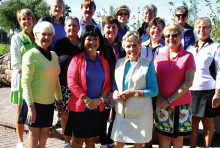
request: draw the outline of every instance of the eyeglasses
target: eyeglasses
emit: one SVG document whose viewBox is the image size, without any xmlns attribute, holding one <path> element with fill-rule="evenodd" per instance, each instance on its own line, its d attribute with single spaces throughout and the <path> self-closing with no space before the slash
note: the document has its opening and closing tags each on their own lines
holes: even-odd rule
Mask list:
<svg viewBox="0 0 220 148">
<path fill-rule="evenodd" d="M 171 35 L 172 38 L 176 38 L 179 34 L 168 34 L 163 36 L 168 39 L 168 37 L 169 39 Z"/>
<path fill-rule="evenodd" d="M 175 14 L 175 17 L 176 15 L 179 19 L 181 16 L 184 18 L 188 15 L 186 14 Z"/>
<path fill-rule="evenodd" d="M 129 14 L 127 13 L 119 13 L 116 15 L 123 16 L 127 16 Z"/>
</svg>

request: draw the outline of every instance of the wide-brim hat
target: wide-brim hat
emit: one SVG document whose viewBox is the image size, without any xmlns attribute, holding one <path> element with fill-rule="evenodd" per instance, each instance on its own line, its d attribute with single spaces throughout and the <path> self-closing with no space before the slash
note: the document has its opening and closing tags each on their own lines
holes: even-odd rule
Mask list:
<svg viewBox="0 0 220 148">
<path fill-rule="evenodd" d="M 122 10 L 127 10 L 130 17 L 130 12 L 131 12 L 128 6 L 124 5 L 120 5 L 122 6 L 118 6 L 115 10 L 114 13 L 115 17 L 119 11 Z"/>
</svg>

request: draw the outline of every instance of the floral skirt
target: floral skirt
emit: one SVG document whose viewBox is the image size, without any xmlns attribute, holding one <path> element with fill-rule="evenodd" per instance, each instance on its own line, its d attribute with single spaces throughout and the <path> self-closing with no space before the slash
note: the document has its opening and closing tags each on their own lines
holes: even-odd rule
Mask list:
<svg viewBox="0 0 220 148">
<path fill-rule="evenodd" d="M 71 95 L 71 92 L 67 86 L 61 86 L 61 90 L 63 99 L 63 106 L 64 112 L 68 113 L 70 111 L 67 110 L 67 106 L 69 99 Z M 56 109 L 54 110 L 58 111 L 58 105 L 57 101 L 55 101 L 55 105 L 54 103 Z"/>
<path fill-rule="evenodd" d="M 159 104 L 156 104 L 156 105 L 155 126 L 157 131 L 161 134 L 166 136 L 173 137 L 183 136 L 190 135 L 192 132 L 192 113 L 191 104 L 187 104 L 179 106 L 170 106 L 165 109 L 161 109 L 159 106 Z"/>
</svg>

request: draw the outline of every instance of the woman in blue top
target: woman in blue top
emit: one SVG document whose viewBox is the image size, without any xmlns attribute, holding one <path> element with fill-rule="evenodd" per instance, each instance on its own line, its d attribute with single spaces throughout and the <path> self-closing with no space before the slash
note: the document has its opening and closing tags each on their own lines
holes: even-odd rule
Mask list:
<svg viewBox="0 0 220 148">
<path fill-rule="evenodd" d="M 129 29 L 126 25 L 127 22 L 130 16 L 130 11 L 129 7 L 125 5 L 120 5 L 122 6 L 119 6 L 115 9 L 114 14 L 114 15 L 117 19 L 119 23 L 118 28 L 118 32 L 117 37 L 119 38 L 119 42 L 120 40 L 121 42 L 123 37 Z"/>
<path fill-rule="evenodd" d="M 66 36 L 66 33 L 64 29 L 64 21 L 65 19 L 61 16 L 64 14 L 65 10 L 65 5 L 63 0 L 52 0 L 50 7 L 50 15 L 45 17 L 42 17 L 38 22 L 44 21 L 48 21 L 48 22 L 52 23 L 53 26 L 55 30 L 55 34 L 53 38 L 53 40 L 50 46 L 51 46 L 51 50 L 53 50 L 54 44 L 55 46 L 56 41 Z"/>
<path fill-rule="evenodd" d="M 126 52 L 126 57 L 118 60 L 116 64 L 115 71 L 115 79 L 117 87 L 114 90 L 113 98 L 116 100 L 115 110 L 116 108 L 116 115 L 113 127 L 112 132 L 111 138 L 115 141 L 115 147 L 123 147 L 125 143 L 133 143 L 135 147 L 143 147 L 143 144 L 148 142 L 152 139 L 153 119 L 153 112 L 151 96 L 152 98 L 158 94 L 158 88 L 157 84 L 156 75 L 153 65 L 150 61 L 145 58 L 141 57 L 141 51 L 140 53 L 142 39 L 140 37 L 138 31 L 128 31 L 123 38 L 122 45 Z"/>
</svg>

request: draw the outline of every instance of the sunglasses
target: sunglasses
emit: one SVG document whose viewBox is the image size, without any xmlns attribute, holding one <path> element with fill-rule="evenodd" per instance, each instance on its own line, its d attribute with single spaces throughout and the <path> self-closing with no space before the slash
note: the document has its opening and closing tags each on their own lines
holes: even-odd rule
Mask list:
<svg viewBox="0 0 220 148">
<path fill-rule="evenodd" d="M 175 17 L 176 15 L 179 19 L 181 16 L 184 18 L 188 15 L 186 14 L 175 14 Z"/>
<path fill-rule="evenodd" d="M 127 13 L 119 13 L 116 15 L 123 16 L 127 16 L 129 14 Z"/>
<path fill-rule="evenodd" d="M 172 38 L 176 38 L 179 34 L 168 34 L 163 36 L 166 38 L 170 38 L 171 35 Z"/>
</svg>

